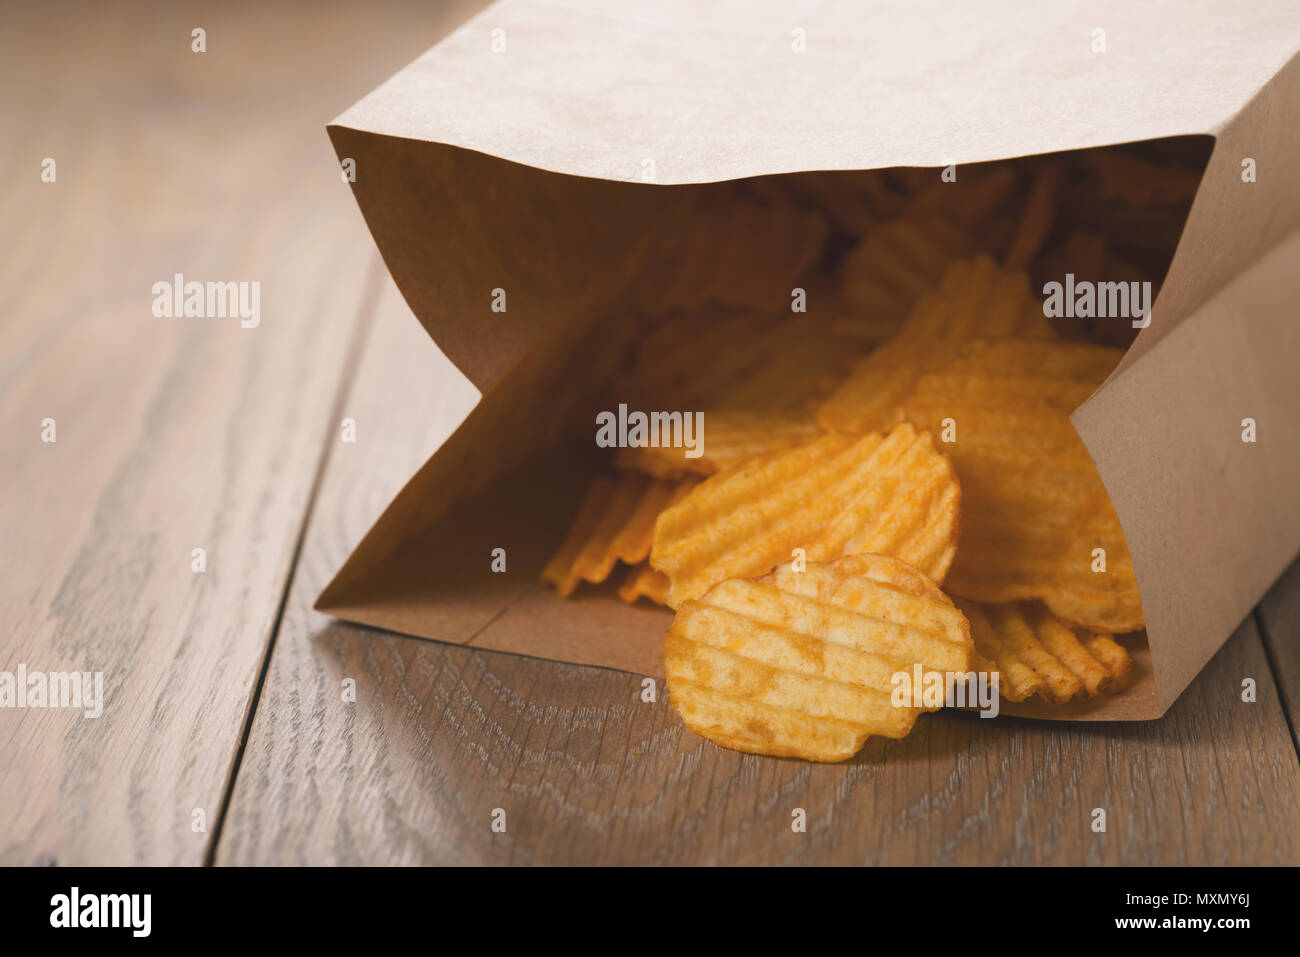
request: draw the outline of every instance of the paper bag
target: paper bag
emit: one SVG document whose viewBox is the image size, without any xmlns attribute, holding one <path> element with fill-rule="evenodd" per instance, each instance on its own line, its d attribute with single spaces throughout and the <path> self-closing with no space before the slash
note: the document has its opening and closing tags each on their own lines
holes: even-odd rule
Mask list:
<svg viewBox="0 0 1300 957">
<path fill-rule="evenodd" d="M 1300 26 L 1293 0 L 1263 0 L 1243 15 L 1234 4 L 1014 2 L 998 5 L 921 2 L 836 4 L 797 9 L 781 2 L 631 4 L 572 0 L 562 4 L 497 2 L 371 93 L 328 126 L 338 157 L 355 161 L 357 202 L 393 277 L 427 332 L 483 394 L 477 407 L 391 504 L 319 599 L 318 608 L 345 619 L 447 642 L 659 675 L 667 611 L 624 605 L 607 593 L 562 601 L 536 581 L 597 465 L 591 434 L 593 392 L 637 327 L 624 305 L 671 259 L 679 227 L 718 181 L 800 172 L 966 164 L 1179 136 L 1212 137 L 1212 151 L 1173 261 L 1146 327 L 1111 378 L 1072 416 L 1118 511 L 1132 553 L 1148 625 L 1149 649 L 1136 654 L 1135 683 L 1123 694 L 1082 708 L 1019 710 L 1047 717 L 1119 720 L 1157 717 L 1169 707 L 1300 548 L 1300 393 L 1294 369 L 1300 350 L 1300 182 L 1293 174 L 1300 151 Z M 500 547 L 509 558 L 505 574 L 490 571 L 490 555 Z M 1242 420 L 1257 422 L 1257 443 L 1242 443 Z M 491 309 L 498 290 L 506 294 L 505 312 Z"/>
</svg>

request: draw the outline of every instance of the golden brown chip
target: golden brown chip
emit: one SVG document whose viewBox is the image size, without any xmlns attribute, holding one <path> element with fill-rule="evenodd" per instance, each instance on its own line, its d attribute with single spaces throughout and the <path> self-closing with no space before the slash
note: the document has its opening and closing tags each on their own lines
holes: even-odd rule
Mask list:
<svg viewBox="0 0 1300 957">
<path fill-rule="evenodd" d="M 969 620 L 976 651 L 991 662 L 993 669 L 999 672 L 1000 694 L 1010 701 L 1022 701 L 1036 693 L 1051 704 L 1063 704 L 1078 696 L 1092 697 L 1103 692 L 1120 690 L 1126 682 L 1131 665 L 1129 653 L 1109 635 L 1076 630 L 1059 619 L 1041 604 L 985 604 L 957 598 L 956 603 Z"/>
<path fill-rule="evenodd" d="M 802 409 L 825 395 L 821 385 L 828 374 L 839 373 L 846 355 L 858 355 L 883 337 L 878 325 L 843 313 L 815 289 L 816 307 L 808 313 L 756 316 L 716 311 L 676 315 L 661 321 L 637 342 L 629 374 L 620 382 L 613 400 L 628 402 L 631 408 L 708 410 L 722 408 L 755 411 L 790 411 Z"/>
<path fill-rule="evenodd" d="M 943 442 L 962 484 L 962 541 L 945 586 L 952 594 L 994 604 L 1039 598 L 1061 619 L 1093 630 L 1120 633 L 1141 629 L 1144 623 L 1132 561 L 1119 521 L 1089 454 L 1069 420 L 1069 413 L 1091 395 L 1122 357 L 1122 351 L 1096 345 L 1025 339 L 991 339 L 978 342 L 940 372 L 924 376 L 902 406 L 904 419 L 953 441 Z M 951 420 L 949 433 L 944 435 L 944 420 Z"/>
<path fill-rule="evenodd" d="M 758 457 L 709 478 L 661 515 L 655 527 L 650 563 L 671 580 L 670 607 L 698 597 L 719 581 L 762 574 L 794 556 L 796 547 L 811 561 L 830 561 L 850 553 L 880 553 L 908 561 L 938 583 L 942 581 L 955 553 L 961 492 L 949 462 L 936 451 L 930 436 L 902 423 L 886 436 L 875 433 L 860 438 L 839 434 L 826 435 L 803 446 Z"/>
<path fill-rule="evenodd" d="M 891 422 L 897 406 L 924 373 L 941 368 L 971 342 L 983 336 L 1035 335 L 1050 336 L 1052 332 L 1043 315 L 1041 302 L 1030 295 L 1027 277 L 1022 271 L 1003 269 L 986 256 L 953 264 L 946 272 L 939 289 L 921 298 L 897 337 L 859 360 L 848 377 L 817 411 L 817 421 L 824 429 L 862 434 L 883 428 Z"/>
<path fill-rule="evenodd" d="M 669 584 L 666 576 L 652 568 L 646 560 L 629 569 L 624 581 L 618 589 L 618 595 L 624 601 L 631 604 L 643 597 L 658 605 L 666 606 Z"/>
<path fill-rule="evenodd" d="M 665 481 L 634 472 L 627 472 L 614 479 L 602 475 L 593 482 L 561 548 L 544 569 L 541 579 L 554 585 L 561 596 L 568 597 L 582 580 L 594 583 L 605 581 L 618 560 L 633 565 L 644 561 L 649 554 L 654 524 L 659 514 L 676 499 L 682 496 L 699 480 Z"/>
<path fill-rule="evenodd" d="M 685 447 L 632 447 L 620 449 L 615 458 L 615 466 L 665 478 L 679 477 L 688 473 L 710 475 L 754 456 L 805 444 L 819 433 L 810 413 L 757 412 L 720 409 L 704 413 L 699 455 L 691 457 Z"/>
<path fill-rule="evenodd" d="M 895 702 L 895 674 L 934 673 L 965 674 L 971 666 L 972 644 L 967 621 L 933 582 L 905 562 L 876 555 L 852 555 L 827 564 L 809 562 L 801 572 L 785 564 L 756 580 L 727 580 L 681 606 L 665 639 L 664 651 L 670 701 L 690 730 L 722 746 L 746 752 L 840 762 L 856 753 L 870 734 L 899 739 L 909 732 L 922 708 Z"/>
<path fill-rule="evenodd" d="M 721 395 L 715 408 L 747 412 L 808 412 L 828 395 L 826 383 L 836 381 L 848 372 L 851 360 L 882 340 L 880 332 L 869 323 L 829 310 L 808 316 L 786 319 L 779 331 L 754 341 L 751 347 L 762 359 Z M 743 348 L 738 342 L 732 348 Z"/>
<path fill-rule="evenodd" d="M 921 297 L 938 286 L 946 268 L 955 261 L 974 252 L 975 248 L 963 231 L 937 213 L 905 217 L 888 222 L 867 233 L 865 238 L 848 253 L 841 267 L 844 301 L 852 311 L 890 322 L 895 330 Z"/>
</svg>

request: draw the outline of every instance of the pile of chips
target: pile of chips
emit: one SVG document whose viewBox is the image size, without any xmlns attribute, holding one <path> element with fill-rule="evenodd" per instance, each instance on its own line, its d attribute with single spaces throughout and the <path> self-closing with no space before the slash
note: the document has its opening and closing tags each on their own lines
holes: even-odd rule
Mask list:
<svg viewBox="0 0 1300 957">
<path fill-rule="evenodd" d="M 639 409 L 703 411 L 703 448 L 637 447 L 612 452 L 609 473 L 596 479 L 543 578 L 565 597 L 624 568 L 619 596 L 676 610 L 663 647 L 670 700 L 689 728 L 720 745 L 751 752 L 837 762 L 855 754 L 869 735 L 904 737 L 926 705 L 897 703 L 896 675 L 996 675 L 1003 698 L 1054 704 L 1123 691 L 1132 659 L 1116 637 L 1145 627 L 1132 561 L 1109 496 L 1068 417 L 1115 369 L 1136 330 L 1122 319 L 1048 321 L 1037 288 L 1069 270 L 1082 279 L 1159 281 L 1198 183 L 1200 158 L 1128 148 L 959 170 L 956 181 L 930 170 L 796 175 L 734 184 L 734 193 L 701 212 L 678 271 L 639 304 L 655 314 L 616 386 L 617 400 Z M 802 291 L 807 309 L 760 305 L 759 288 Z"/>
</svg>

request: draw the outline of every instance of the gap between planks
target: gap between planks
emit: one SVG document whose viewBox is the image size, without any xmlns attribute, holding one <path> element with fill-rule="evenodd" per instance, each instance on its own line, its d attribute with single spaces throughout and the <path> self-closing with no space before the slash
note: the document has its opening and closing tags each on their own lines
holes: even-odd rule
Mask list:
<svg viewBox="0 0 1300 957">
<path fill-rule="evenodd" d="M 322 480 L 338 437 L 337 429 L 341 414 L 353 387 L 377 312 L 385 268 L 375 253 L 371 258 L 340 379 L 331 407 L 331 428 L 326 431 L 307 500 L 296 536 L 289 568 L 259 668 L 257 680 L 246 706 L 238 743 L 222 793 L 220 808 L 203 860 L 204 866 L 213 866 L 224 825 L 272 657 L 283 622 L 285 609 L 296 578 L 304 541 L 317 500 Z"/>
</svg>

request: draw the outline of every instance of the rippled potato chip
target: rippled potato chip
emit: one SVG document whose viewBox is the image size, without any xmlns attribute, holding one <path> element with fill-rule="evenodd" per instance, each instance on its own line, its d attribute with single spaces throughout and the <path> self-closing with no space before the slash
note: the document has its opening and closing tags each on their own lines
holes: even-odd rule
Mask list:
<svg viewBox="0 0 1300 957">
<path fill-rule="evenodd" d="M 810 413 L 745 411 L 720 409 L 704 413 L 697 457 L 691 457 L 685 447 L 632 447 L 619 449 L 614 462 L 619 468 L 630 469 L 665 478 L 680 477 L 686 474 L 710 475 L 757 455 L 805 444 L 819 433 Z"/>
<path fill-rule="evenodd" d="M 921 299 L 897 336 L 858 361 L 847 378 L 818 409 L 815 419 L 826 430 L 863 434 L 885 428 L 893 419 L 897 406 L 924 374 L 941 368 L 975 339 L 987 336 L 1052 336 L 1051 328 L 1044 317 L 1041 302 L 1031 295 L 1025 272 L 1000 267 L 986 256 L 954 263 L 946 272 L 939 288 Z"/>
<path fill-rule="evenodd" d="M 666 576 L 652 568 L 646 560 L 630 568 L 623 583 L 619 586 L 618 595 L 625 602 L 633 604 L 640 598 L 645 598 L 660 606 L 666 606 L 669 584 Z"/>
<path fill-rule="evenodd" d="M 672 608 L 699 596 L 721 580 L 759 575 L 792 558 L 797 547 L 811 561 L 830 561 L 850 553 L 879 553 L 903 559 L 941 583 L 955 554 L 961 493 L 951 465 L 935 448 L 930 436 L 902 423 L 886 436 L 876 433 L 859 438 L 842 434 L 826 435 L 800 447 L 754 458 L 706 480 L 658 518 L 650 558 L 652 566 L 666 575 L 671 583 L 668 603 Z"/>
<path fill-rule="evenodd" d="M 747 752 L 833 762 L 851 758 L 871 734 L 898 739 L 908 734 L 922 708 L 895 704 L 893 676 L 921 666 L 922 672 L 967 673 L 971 667 L 973 648 L 967 621 L 933 582 L 907 563 L 876 555 L 851 555 L 830 563 L 809 562 L 802 572 L 786 564 L 755 580 L 727 579 L 680 607 L 664 642 L 669 700 L 690 730 L 722 746 Z"/>
<path fill-rule="evenodd" d="M 809 312 L 779 315 L 757 315 L 715 310 L 676 314 L 657 323 L 637 342 L 629 372 L 612 398 L 638 408 L 691 410 L 804 411 L 826 397 L 826 381 L 837 382 L 848 370 L 848 361 L 893 333 L 874 320 L 838 309 L 833 292 L 820 288 L 807 290 L 814 303 Z"/>
<path fill-rule="evenodd" d="M 856 312 L 890 319 L 896 330 L 923 295 L 935 289 L 950 264 L 975 252 L 973 245 L 961 229 L 935 213 L 892 220 L 868 232 L 863 240 L 848 253 L 842 266 L 844 301 Z"/>
<path fill-rule="evenodd" d="M 962 484 L 962 541 L 945 586 L 954 595 L 995 604 L 1039 598 L 1064 621 L 1098 631 L 1120 633 L 1142 629 L 1144 622 L 1133 565 L 1120 523 L 1087 449 L 1069 421 L 1069 413 L 1089 397 L 1118 363 L 1123 351 L 1095 345 L 1031 339 L 991 339 L 979 341 L 940 372 L 925 375 L 902 405 L 902 415 L 919 429 L 942 430 L 944 420 L 952 420 L 955 441 L 943 443 Z"/>
<path fill-rule="evenodd" d="M 637 565 L 649 555 L 654 524 L 659 514 L 698 482 L 696 478 L 668 481 L 628 471 L 615 478 L 600 476 L 592 484 L 562 546 L 543 571 L 541 579 L 555 586 L 560 596 L 569 597 L 581 581 L 600 583 L 608 577 L 618 561 Z"/>
<path fill-rule="evenodd" d="M 976 651 L 999 673 L 1000 695 L 1011 701 L 1022 701 L 1035 694 L 1052 704 L 1063 704 L 1077 697 L 1092 697 L 1104 692 L 1119 690 L 1125 685 L 1132 663 L 1129 653 L 1108 634 L 1087 632 L 1067 625 L 1039 603 L 985 604 L 957 598 L 956 603 L 969 620 Z"/>
</svg>

